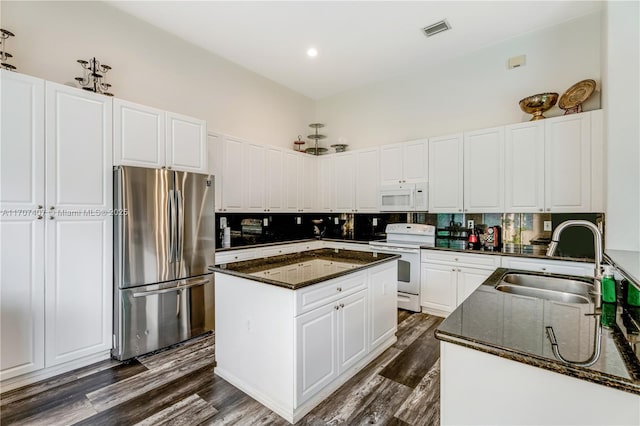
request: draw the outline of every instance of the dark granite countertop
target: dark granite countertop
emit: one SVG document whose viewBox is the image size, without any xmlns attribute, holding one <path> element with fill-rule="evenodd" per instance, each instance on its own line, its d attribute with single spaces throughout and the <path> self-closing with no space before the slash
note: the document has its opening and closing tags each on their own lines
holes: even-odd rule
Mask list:
<svg viewBox="0 0 640 426">
<path fill-rule="evenodd" d="M 504 244 L 501 250 L 486 250 L 482 249 L 476 250 L 472 250 L 464 248 L 464 244 L 455 244 L 448 247 L 442 247 L 422 246 L 421 249 L 462 252 L 473 254 L 479 254 L 496 255 L 522 257 L 535 258 L 543 258 L 549 260 L 557 260 L 583 262 L 589 262 L 593 263 L 594 259 L 586 258 L 579 258 L 560 256 L 556 256 L 550 257 L 546 256 L 546 246 L 534 245 L 512 244 Z"/>
<path fill-rule="evenodd" d="M 327 238 L 319 239 L 311 238 L 309 239 L 305 239 L 286 241 L 281 241 L 275 242 L 241 246 L 224 248 L 216 248 L 216 253 L 238 250 L 257 248 L 261 248 L 265 247 L 289 244 L 301 243 L 317 241 L 324 241 L 339 242 L 350 243 L 363 244 L 368 245 L 369 241 L 354 240 L 338 239 L 331 239 Z"/>
<path fill-rule="evenodd" d="M 315 250 L 231 263 L 209 267 L 210 271 L 222 273 L 294 290 L 352 273 L 383 263 L 399 259 L 399 255 L 366 252 L 351 250 L 341 250 L 329 248 L 324 248 Z M 278 279 L 268 278 L 260 273 L 285 266 L 314 261 L 318 262 L 327 261 L 334 262 L 343 267 L 338 270 L 331 268 L 319 268 L 303 278 L 287 282 L 286 278 Z"/>
<path fill-rule="evenodd" d="M 585 361 L 593 354 L 596 326 L 600 320 L 599 316 L 584 315 L 594 312 L 594 302 L 579 304 L 559 303 L 497 291 L 494 286 L 501 283 L 505 274 L 514 270 L 499 268 L 449 316 L 443 322 L 436 331 L 436 338 L 467 347 L 548 370 L 640 395 L 640 363 L 619 325 L 623 322 L 626 311 L 620 303 L 616 306 L 616 323 L 610 328 L 601 327 L 601 354 L 592 366 L 579 366 L 556 359 L 546 333 L 545 326 L 552 326 L 558 340 L 560 352 L 567 360 Z M 567 276 L 519 271 L 528 274 L 553 276 L 568 278 Z"/>
</svg>

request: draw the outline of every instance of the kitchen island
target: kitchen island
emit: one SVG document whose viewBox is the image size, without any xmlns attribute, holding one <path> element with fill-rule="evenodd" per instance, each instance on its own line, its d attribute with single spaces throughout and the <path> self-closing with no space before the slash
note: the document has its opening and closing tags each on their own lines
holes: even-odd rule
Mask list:
<svg viewBox="0 0 640 426">
<path fill-rule="evenodd" d="M 510 270 L 500 267 L 442 323 L 436 332 L 436 337 L 441 340 L 441 424 L 640 424 L 640 363 L 622 333 L 622 306 L 617 306 L 616 321 L 608 328 L 600 327 L 600 317 L 591 315 L 594 311 L 593 297 L 578 302 L 565 300 L 548 300 L 525 295 L 499 291 L 496 286 L 509 284 L 504 280 L 508 273 L 544 277 L 571 278 L 588 283 L 588 279 Z M 548 334 L 547 327 L 553 327 L 561 356 L 570 362 L 561 361 L 555 353 Z"/>
<path fill-rule="evenodd" d="M 397 319 L 397 255 L 332 249 L 319 249 L 299 253 L 225 264 L 215 267 L 216 327 L 216 364 L 215 373 L 280 415 L 293 424 L 396 341 Z"/>
</svg>

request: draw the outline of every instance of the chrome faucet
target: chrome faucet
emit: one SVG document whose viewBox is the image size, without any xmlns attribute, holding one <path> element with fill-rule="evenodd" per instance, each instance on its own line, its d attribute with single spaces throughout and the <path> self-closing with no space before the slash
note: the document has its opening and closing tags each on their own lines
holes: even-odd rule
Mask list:
<svg viewBox="0 0 640 426">
<path fill-rule="evenodd" d="M 569 220 L 559 224 L 553 232 L 552 238 L 546 254 L 548 256 L 553 256 L 557 249 L 560 235 L 565 228 L 576 226 L 580 226 L 585 227 L 591 230 L 594 236 L 594 251 L 595 258 L 594 283 L 596 299 L 596 308 L 600 308 L 602 269 L 603 253 L 602 234 L 596 225 L 591 222 L 583 220 Z"/>
</svg>

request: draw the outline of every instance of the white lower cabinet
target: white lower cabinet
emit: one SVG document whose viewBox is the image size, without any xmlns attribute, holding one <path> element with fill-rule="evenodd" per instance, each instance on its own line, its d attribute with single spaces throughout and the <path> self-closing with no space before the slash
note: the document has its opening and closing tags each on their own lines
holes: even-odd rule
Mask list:
<svg viewBox="0 0 640 426">
<path fill-rule="evenodd" d="M 500 256 L 494 255 L 471 254 L 451 252 L 422 250 L 421 277 L 421 305 L 425 312 L 441 316 L 446 316 L 458 306 L 486 280 L 496 268 L 500 266 Z"/>
</svg>

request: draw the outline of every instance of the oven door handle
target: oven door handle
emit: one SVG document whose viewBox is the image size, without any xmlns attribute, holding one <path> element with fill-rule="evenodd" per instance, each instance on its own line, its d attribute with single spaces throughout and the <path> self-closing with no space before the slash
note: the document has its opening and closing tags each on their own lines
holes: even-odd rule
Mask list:
<svg viewBox="0 0 640 426">
<path fill-rule="evenodd" d="M 408 248 L 388 247 L 380 246 L 376 246 L 372 245 L 371 247 L 374 251 L 387 252 L 409 253 L 419 253 L 420 249 L 416 248 L 417 249 Z"/>
</svg>

